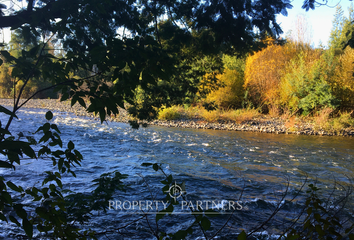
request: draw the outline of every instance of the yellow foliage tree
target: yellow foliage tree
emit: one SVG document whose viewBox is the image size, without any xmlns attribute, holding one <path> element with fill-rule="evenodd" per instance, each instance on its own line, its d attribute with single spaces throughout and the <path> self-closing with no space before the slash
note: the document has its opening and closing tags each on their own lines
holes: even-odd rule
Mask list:
<svg viewBox="0 0 354 240">
<path fill-rule="evenodd" d="M 5 63 L 0 66 L 0 97 L 3 98 L 10 98 L 11 96 L 11 90 L 13 87 L 13 80 L 11 77 L 11 73 L 12 69 L 8 66 L 9 65 Z"/>
<path fill-rule="evenodd" d="M 347 47 L 344 51 L 344 53 L 339 57 L 337 66 L 336 67 L 334 75 L 330 82 L 334 94 L 341 102 L 341 106 L 344 108 L 354 108 L 354 75 L 353 77 L 354 71 L 354 49 Z"/>
<path fill-rule="evenodd" d="M 243 73 L 236 70 L 231 70 L 226 67 L 223 73 L 217 75 L 218 82 L 221 86 L 216 90 L 211 92 L 207 95 L 206 102 L 214 102 L 218 107 L 223 109 L 236 108 L 240 108 L 242 104 L 244 93 L 244 87 L 243 89 L 244 80 Z"/>
<path fill-rule="evenodd" d="M 271 44 L 266 48 L 248 57 L 246 61 L 245 74 L 245 81 L 244 88 L 249 91 L 249 95 L 253 103 L 257 105 L 265 104 L 272 105 L 277 104 L 278 94 L 278 87 L 285 68 L 287 64 L 297 52 L 297 47 L 293 44 L 290 43 L 283 46 Z"/>
</svg>

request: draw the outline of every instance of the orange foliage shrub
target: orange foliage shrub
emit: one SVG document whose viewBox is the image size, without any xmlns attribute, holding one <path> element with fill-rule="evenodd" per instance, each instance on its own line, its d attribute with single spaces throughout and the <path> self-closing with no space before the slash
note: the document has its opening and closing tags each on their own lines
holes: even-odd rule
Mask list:
<svg viewBox="0 0 354 240">
<path fill-rule="evenodd" d="M 244 87 L 249 90 L 249 94 L 251 99 L 254 104 L 259 105 L 264 103 L 272 105 L 275 104 L 278 98 L 278 86 L 280 82 L 283 72 L 287 64 L 295 55 L 297 51 L 295 44 L 288 44 L 283 46 L 271 44 L 266 48 L 248 57 L 246 61 L 245 74 L 245 82 Z"/>
</svg>

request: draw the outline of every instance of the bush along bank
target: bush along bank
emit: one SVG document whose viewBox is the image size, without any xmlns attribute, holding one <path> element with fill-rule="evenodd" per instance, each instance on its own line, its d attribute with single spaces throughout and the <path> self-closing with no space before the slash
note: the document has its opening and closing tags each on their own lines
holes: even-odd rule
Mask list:
<svg viewBox="0 0 354 240">
<path fill-rule="evenodd" d="M 192 107 L 186 108 L 179 106 L 162 109 L 159 113 L 159 119 L 142 123 L 149 125 L 155 125 L 167 127 L 174 127 L 200 129 L 227 130 L 228 131 L 245 131 L 282 134 L 312 135 L 335 136 L 354 136 L 354 121 L 349 114 L 343 114 L 336 118 L 330 118 L 329 110 L 323 111 L 312 117 L 297 117 L 284 114 L 281 116 L 261 115 L 256 109 L 241 109 L 229 111 L 222 111 L 216 110 L 212 111 L 208 111 L 200 107 Z M 52 111 L 69 112 L 73 113 L 78 116 L 83 116 L 97 118 L 94 114 L 86 112 L 78 103 L 71 107 L 70 101 L 61 102 L 56 99 L 34 99 L 25 104 L 26 108 L 36 108 L 47 109 Z M 120 109 L 120 115 L 112 116 L 107 120 L 127 123 L 133 120 L 124 109 Z M 12 99 L 0 99 L 0 105 L 10 107 L 14 104 Z"/>
</svg>

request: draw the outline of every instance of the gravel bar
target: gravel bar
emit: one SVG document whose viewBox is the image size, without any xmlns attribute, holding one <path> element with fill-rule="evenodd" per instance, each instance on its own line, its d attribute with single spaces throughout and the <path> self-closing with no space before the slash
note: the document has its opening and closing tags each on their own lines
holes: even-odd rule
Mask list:
<svg viewBox="0 0 354 240">
<path fill-rule="evenodd" d="M 354 129 L 344 129 L 339 132 L 328 132 L 321 130 L 314 130 L 313 124 L 306 122 L 302 122 L 294 125 L 291 129 L 287 128 L 285 122 L 280 118 L 272 118 L 265 116 L 263 116 L 259 118 L 239 123 L 228 121 L 221 121 L 214 123 L 207 122 L 200 119 L 183 119 L 166 121 L 156 120 L 146 123 L 150 125 L 157 125 L 167 127 L 177 127 L 184 128 L 205 129 L 222 130 L 235 131 L 245 131 L 269 133 L 280 134 L 315 135 L 328 136 L 340 135 L 338 136 L 354 136 Z M 78 103 L 71 107 L 70 101 L 61 102 L 56 99 L 32 99 L 23 106 L 27 108 L 36 108 L 47 109 L 52 111 L 69 112 L 73 113 L 78 116 L 83 116 L 92 117 L 96 119 L 100 119 L 91 113 L 86 112 L 84 108 L 80 105 Z M 130 118 L 125 109 L 120 109 L 119 115 L 108 117 L 108 121 L 124 122 L 127 123 Z M 0 99 L 0 105 L 10 107 L 8 106 L 13 106 L 13 99 Z"/>
</svg>

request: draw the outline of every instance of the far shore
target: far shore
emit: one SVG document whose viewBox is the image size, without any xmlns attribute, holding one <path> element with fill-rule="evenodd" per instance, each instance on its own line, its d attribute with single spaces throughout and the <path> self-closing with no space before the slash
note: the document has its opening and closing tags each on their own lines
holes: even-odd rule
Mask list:
<svg viewBox="0 0 354 240">
<path fill-rule="evenodd" d="M 154 120 L 146 123 L 149 125 L 157 125 L 167 127 L 194 128 L 195 129 L 208 129 L 234 131 L 246 131 L 279 134 L 315 135 L 326 136 L 343 136 L 354 137 L 354 129 L 343 129 L 338 132 L 327 132 L 321 129 L 315 131 L 313 123 L 301 121 L 294 125 L 289 127 L 286 120 L 279 118 L 272 118 L 266 115 L 262 115 L 261 117 L 239 123 L 231 121 L 207 122 L 202 119 L 189 119 L 185 118 L 183 119 L 164 121 L 166 120 Z M 32 99 L 22 107 L 27 108 L 36 108 L 47 109 L 52 111 L 69 112 L 73 113 L 78 116 L 85 116 L 99 119 L 91 113 L 89 113 L 81 106 L 78 103 L 71 107 L 70 101 L 61 102 L 56 99 Z M 111 116 L 106 120 L 112 121 L 128 123 L 130 118 L 125 109 L 120 109 L 120 114 L 116 116 Z M 13 106 L 13 99 L 0 99 L 0 105 L 9 107 Z"/>
</svg>

